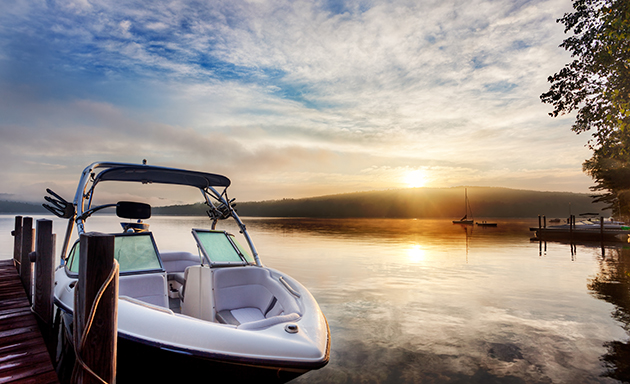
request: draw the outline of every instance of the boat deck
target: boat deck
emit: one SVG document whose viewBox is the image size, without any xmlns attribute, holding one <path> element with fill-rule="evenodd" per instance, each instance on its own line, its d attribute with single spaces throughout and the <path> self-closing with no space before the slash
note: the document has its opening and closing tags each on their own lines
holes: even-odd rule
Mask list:
<svg viewBox="0 0 630 384">
<path fill-rule="evenodd" d="M 31 311 L 30 305 L 18 274 L 12 260 L 0 260 L 0 383 L 32 383 L 36 384 L 51 383 L 59 383 L 58 379 L 39 329 L 35 316 Z"/>
</svg>

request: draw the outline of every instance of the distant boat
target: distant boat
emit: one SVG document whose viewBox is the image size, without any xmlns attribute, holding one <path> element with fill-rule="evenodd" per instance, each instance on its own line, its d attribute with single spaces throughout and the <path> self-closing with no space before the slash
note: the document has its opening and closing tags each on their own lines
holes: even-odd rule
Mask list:
<svg viewBox="0 0 630 384">
<path fill-rule="evenodd" d="M 529 229 L 536 232 L 535 240 L 561 240 L 602 241 L 619 241 L 626 242 L 630 241 L 630 226 L 620 221 L 615 221 L 611 219 L 607 221 L 602 219 L 597 220 L 593 217 L 575 222 L 575 216 L 572 216 L 572 220 L 567 220 L 567 224 L 544 227 L 534 227 Z M 593 216 L 598 214 L 580 214 L 580 216 Z"/>
<path fill-rule="evenodd" d="M 488 227 L 497 227 L 497 223 L 491 223 L 483 221 L 484 222 L 477 222 L 476 224 L 477 226 Z"/>
<path fill-rule="evenodd" d="M 470 207 L 467 195 L 467 187 L 465 190 L 465 215 L 459 220 L 452 220 L 453 224 L 474 225 L 474 221 L 472 211 Z M 468 217 L 469 212 L 470 214 L 470 220 Z"/>
</svg>

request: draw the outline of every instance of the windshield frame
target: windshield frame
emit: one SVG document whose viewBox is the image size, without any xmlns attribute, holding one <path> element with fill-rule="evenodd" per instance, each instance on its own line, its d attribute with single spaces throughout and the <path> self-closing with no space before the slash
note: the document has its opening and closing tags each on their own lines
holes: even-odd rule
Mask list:
<svg viewBox="0 0 630 384">
<path fill-rule="evenodd" d="M 125 169 L 141 174 L 143 170 L 151 171 L 155 178 L 153 179 L 156 183 L 189 186 L 199 189 L 209 210 L 207 211 L 212 223 L 212 229 L 215 229 L 218 220 L 231 217 L 239 227 L 239 231 L 244 237 L 255 261 L 256 265 L 263 267 L 255 246 L 244 224 L 235 211 L 232 202 L 227 195 L 227 189 L 231 182 L 227 177 L 221 175 L 156 166 L 123 163 L 107 162 L 95 162 L 86 167 L 83 171 L 77 188 L 73 202 L 75 213 L 69 220 L 61 256 L 61 263 L 65 262 L 68 256 L 68 248 L 72 231 L 75 224 L 79 236 L 85 233 L 85 223 L 90 214 L 96 185 L 101 181 L 135 182 L 145 184 L 153 184 L 152 180 L 144 180 L 136 176 L 128 178 L 121 176 Z M 157 176 L 162 173 L 181 176 L 186 179 L 185 175 L 194 175 L 197 181 L 201 179 L 208 182 L 204 185 L 196 182 L 188 181 L 177 178 L 171 178 L 167 175 Z M 111 178 L 105 177 L 101 180 L 102 175 L 119 175 Z M 214 187 L 223 187 L 221 192 Z M 104 169 L 97 173 L 96 169 Z"/>
<path fill-rule="evenodd" d="M 152 232 L 122 233 L 111 234 L 114 238 L 115 249 L 114 251 L 116 256 L 116 238 L 130 237 L 135 236 L 148 236 L 151 241 L 157 260 L 159 264 L 159 268 L 153 268 L 130 270 L 124 270 L 124 264 L 120 270 L 119 275 L 123 276 L 153 273 L 164 273 L 165 271 L 161 257 L 154 238 Z M 79 273 L 80 251 L 80 247 L 78 250 L 78 256 L 75 250 L 80 244 L 80 239 L 77 239 L 73 244 L 68 255 L 68 257 L 64 266 L 67 275 L 71 277 L 78 277 Z"/>
<path fill-rule="evenodd" d="M 233 235 L 223 230 L 219 230 L 199 229 L 193 228 L 191 232 L 197 244 L 198 249 L 201 255 L 211 268 L 218 267 L 243 266 L 255 264 L 255 260 L 248 260 L 248 255 L 251 259 L 251 256 L 243 253 L 244 250 L 236 243 L 236 240 Z M 234 260 L 230 261 L 222 260 L 221 261 L 213 260 L 210 254 L 212 252 L 206 248 L 204 239 L 201 236 L 208 233 L 222 234 L 231 246 L 234 253 L 241 260 Z"/>
</svg>

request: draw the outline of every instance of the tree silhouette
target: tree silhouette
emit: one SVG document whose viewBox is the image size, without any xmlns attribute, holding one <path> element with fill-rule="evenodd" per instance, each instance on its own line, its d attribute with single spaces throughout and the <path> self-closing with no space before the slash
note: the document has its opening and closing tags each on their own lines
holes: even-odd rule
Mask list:
<svg viewBox="0 0 630 384">
<path fill-rule="evenodd" d="M 593 134 L 588 146 L 594 152 L 593 157 L 584 164 L 584 169 L 595 181 L 594 191 L 607 191 L 602 195 L 596 197 L 602 201 L 608 202 L 614 214 L 629 214 L 630 207 L 625 200 L 619 198 L 628 189 L 615 179 L 623 174 L 630 164 L 630 0 L 573 0 L 574 12 L 565 14 L 558 22 L 565 24 L 565 33 L 572 33 L 560 46 L 571 53 L 574 60 L 548 79 L 551 84 L 550 90 L 540 96 L 543 103 L 553 104 L 554 110 L 549 114 L 555 118 L 559 115 L 578 111 L 572 130 L 578 133 L 589 131 Z M 619 167 L 621 172 L 614 172 L 613 167 Z"/>
</svg>

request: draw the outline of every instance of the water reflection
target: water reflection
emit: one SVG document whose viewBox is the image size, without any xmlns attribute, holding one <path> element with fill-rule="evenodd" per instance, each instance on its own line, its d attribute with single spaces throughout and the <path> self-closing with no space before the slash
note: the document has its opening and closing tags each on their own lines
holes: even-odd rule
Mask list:
<svg viewBox="0 0 630 384">
<path fill-rule="evenodd" d="M 357 239 L 367 238 L 394 239 L 399 240 L 417 238 L 426 241 L 437 240 L 441 242 L 447 239 L 462 239 L 461 233 L 472 236 L 473 232 L 479 238 L 503 238 L 521 238 L 529 236 L 528 232 L 522 229 L 533 225 L 534 220 L 528 219 L 520 220 L 516 219 L 499 221 L 500 225 L 496 228 L 475 228 L 471 226 L 459 225 L 453 225 L 447 220 L 437 219 L 433 220 L 429 219 L 319 219 L 302 218 L 296 219 L 291 218 L 287 219 L 283 218 L 274 219 L 270 218 L 244 218 L 245 222 L 260 229 L 278 232 L 288 235 L 295 233 L 307 233 L 320 236 L 332 236 L 336 238 Z"/>
<path fill-rule="evenodd" d="M 600 271 L 588 282 L 588 289 L 598 298 L 613 304 L 614 308 L 611 316 L 619 322 L 630 337 L 630 247 L 612 249 L 607 256 L 602 258 L 600 262 Z M 614 340 L 605 343 L 608 352 L 601 357 L 608 370 L 604 375 L 624 382 L 630 382 L 630 342 Z"/>
<path fill-rule="evenodd" d="M 615 383 L 628 380 L 628 344 L 630 328 L 630 250 L 598 245 L 531 242 L 529 228 L 536 225 L 535 220 L 499 220 L 497 228 L 460 227 L 447 220 L 359 219 L 274 219 L 245 217 L 264 264 L 290 274 L 312 291 L 327 317 L 332 333 L 331 359 L 328 366 L 298 378 L 295 383 Z M 208 226 L 207 218 L 155 217 L 149 220 L 160 250 L 195 250 L 190 228 Z M 117 230 L 106 226 L 101 227 L 96 216 L 91 230 Z M 6 220 L 10 224 L 0 230 L 10 234 L 12 220 Z M 55 233 L 66 227 L 55 223 Z"/>
<path fill-rule="evenodd" d="M 294 249 L 288 249 L 286 254 L 274 246 L 275 254 L 265 256 L 268 264 L 275 265 L 297 277 L 311 288 L 328 317 L 333 335 L 331 363 L 325 369 L 312 372 L 297 380 L 304 383 L 415 382 L 440 383 L 540 383 L 563 382 L 598 383 L 616 382 L 611 378 L 601 376 L 606 371 L 599 358 L 606 352 L 605 341 L 623 339 L 623 331 L 609 315 L 610 306 L 600 300 L 590 299 L 584 280 L 598 271 L 599 250 L 582 245 L 572 247 L 560 243 L 540 244 L 530 242 L 529 223 L 516 221 L 500 223 L 498 228 L 464 228 L 440 221 L 422 220 L 307 220 L 302 227 L 299 220 L 279 220 L 256 223 L 256 219 L 248 222 L 262 237 L 261 250 L 271 249 L 265 235 L 281 232 L 284 236 L 279 242 L 299 241 L 308 257 L 308 267 L 301 266 Z"/>
<path fill-rule="evenodd" d="M 425 258 L 425 254 L 426 252 L 420 245 L 416 244 L 415 244 L 408 248 L 407 251 L 408 261 L 411 263 L 418 263 L 422 262 Z"/>
</svg>

